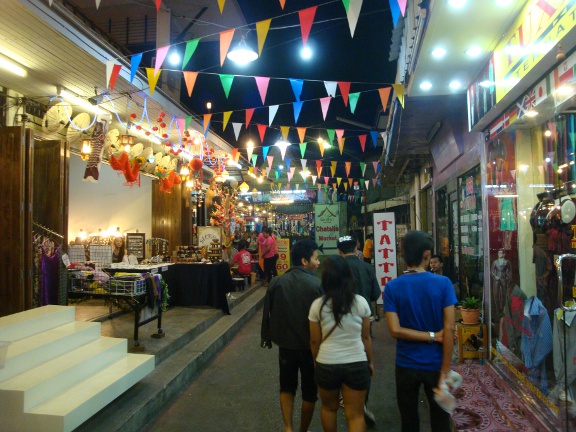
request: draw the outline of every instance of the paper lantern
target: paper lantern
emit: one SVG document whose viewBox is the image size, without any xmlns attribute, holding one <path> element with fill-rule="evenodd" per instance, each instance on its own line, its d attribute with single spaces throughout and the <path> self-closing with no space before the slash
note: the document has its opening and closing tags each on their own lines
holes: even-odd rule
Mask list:
<svg viewBox="0 0 576 432">
<path fill-rule="evenodd" d="M 203 163 L 201 159 L 197 158 L 193 158 L 190 163 L 190 167 L 192 170 L 196 172 L 201 170 L 203 165 Z"/>
</svg>

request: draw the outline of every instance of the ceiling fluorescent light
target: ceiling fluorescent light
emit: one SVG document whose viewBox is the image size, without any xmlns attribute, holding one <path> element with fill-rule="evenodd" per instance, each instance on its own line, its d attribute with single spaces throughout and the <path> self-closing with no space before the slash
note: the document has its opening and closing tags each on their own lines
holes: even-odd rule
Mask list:
<svg viewBox="0 0 576 432">
<path fill-rule="evenodd" d="M 15 63 L 15 62 L 8 60 L 3 57 L 0 57 L 0 67 L 6 70 L 23 78 L 27 76 L 27 71 L 23 68 Z"/>
<path fill-rule="evenodd" d="M 431 53 L 431 55 L 435 58 L 439 59 L 445 56 L 446 52 L 447 51 L 442 48 L 435 48 Z"/>
<path fill-rule="evenodd" d="M 457 9 L 459 9 L 463 7 L 467 2 L 467 0 L 448 0 L 449 5 Z"/>
<path fill-rule="evenodd" d="M 480 55 L 482 51 L 482 49 L 478 46 L 471 46 L 466 52 L 467 55 L 471 57 L 476 57 Z"/>
</svg>

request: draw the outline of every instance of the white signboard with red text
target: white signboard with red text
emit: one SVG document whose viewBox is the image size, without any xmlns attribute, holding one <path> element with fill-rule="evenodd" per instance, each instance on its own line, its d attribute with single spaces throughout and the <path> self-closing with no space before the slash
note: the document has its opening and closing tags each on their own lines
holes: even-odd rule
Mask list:
<svg viewBox="0 0 576 432">
<path fill-rule="evenodd" d="M 374 247 L 375 267 L 376 277 L 381 290 L 383 293 L 387 283 L 398 276 L 396 255 L 397 253 L 395 213 L 374 213 Z M 382 304 L 382 296 L 377 302 Z"/>
</svg>

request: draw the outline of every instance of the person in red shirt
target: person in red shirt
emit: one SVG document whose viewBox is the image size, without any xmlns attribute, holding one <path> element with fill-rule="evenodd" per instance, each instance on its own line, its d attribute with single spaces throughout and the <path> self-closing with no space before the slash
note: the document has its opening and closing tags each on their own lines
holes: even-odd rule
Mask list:
<svg viewBox="0 0 576 432">
<path fill-rule="evenodd" d="M 277 275 L 275 267 L 275 254 L 277 250 L 276 242 L 271 233 L 272 230 L 270 228 L 262 230 L 265 240 L 262 246 L 262 255 L 264 259 L 264 285 L 262 286 L 267 286 L 271 279 L 276 275 Z"/>
<path fill-rule="evenodd" d="M 251 261 L 251 253 L 247 249 L 247 243 L 245 240 L 241 240 L 238 245 L 239 251 L 232 260 L 232 265 L 233 265 L 232 271 L 237 274 L 243 277 L 246 276 L 250 276 L 252 270 Z M 233 266 L 237 264 L 237 267 Z"/>
</svg>

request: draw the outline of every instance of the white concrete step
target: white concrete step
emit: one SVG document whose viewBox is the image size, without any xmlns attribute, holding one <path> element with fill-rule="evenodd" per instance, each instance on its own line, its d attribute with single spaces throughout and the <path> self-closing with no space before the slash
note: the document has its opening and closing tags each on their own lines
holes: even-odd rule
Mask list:
<svg viewBox="0 0 576 432">
<path fill-rule="evenodd" d="M 6 380 L 79 347 L 100 338 L 101 331 L 101 327 L 100 323 L 74 321 L 49 330 L 41 333 L 35 334 L 26 338 L 12 342 L 8 347 L 4 364 L 4 368 L 0 369 L 0 383 Z"/>
<path fill-rule="evenodd" d="M 147 375 L 153 371 L 155 364 L 154 355 L 127 354 L 127 356 L 72 387 L 57 396 L 25 413 L 21 424 L 10 424 L 5 430 L 24 431 L 63 432 L 71 431 L 97 412 Z"/>
<path fill-rule="evenodd" d="M 0 405 L 9 412 L 26 411 L 46 401 L 124 357 L 127 353 L 127 340 L 123 339 L 102 337 L 61 356 L 46 362 L 36 367 L 0 383 Z"/>
<path fill-rule="evenodd" d="M 12 342 L 17 340 L 26 338 L 30 336 L 74 321 L 75 319 L 75 308 L 72 306 L 64 306 L 49 305 L 2 317 L 0 317 L 0 341 L 7 341 Z"/>
</svg>

